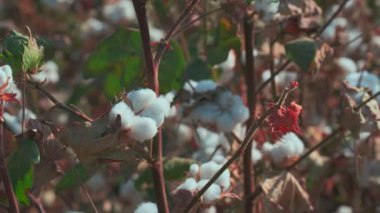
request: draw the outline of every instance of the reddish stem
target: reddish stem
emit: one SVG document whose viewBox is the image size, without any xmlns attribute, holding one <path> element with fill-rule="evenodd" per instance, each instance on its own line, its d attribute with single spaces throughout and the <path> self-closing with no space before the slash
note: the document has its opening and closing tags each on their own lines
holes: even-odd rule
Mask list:
<svg viewBox="0 0 380 213">
<path fill-rule="evenodd" d="M 158 70 L 159 63 L 154 63 L 153 56 L 150 44 L 150 35 L 149 31 L 147 15 L 146 10 L 146 0 L 133 0 L 133 4 L 135 9 L 140 31 L 141 38 L 142 42 L 146 72 L 149 88 L 153 89 L 158 95 L 159 91 Z M 162 136 L 161 129 L 159 129 L 157 136 L 154 138 L 152 148 L 153 159 L 151 161 L 151 169 L 157 204 L 159 212 L 164 213 L 168 213 L 169 209 L 168 205 L 163 172 L 162 145 Z"/>
</svg>

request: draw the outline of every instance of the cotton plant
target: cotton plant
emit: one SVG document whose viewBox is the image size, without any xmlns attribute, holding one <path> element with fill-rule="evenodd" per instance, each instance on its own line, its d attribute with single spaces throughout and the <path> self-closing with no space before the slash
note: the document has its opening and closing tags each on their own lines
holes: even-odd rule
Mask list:
<svg viewBox="0 0 380 213">
<path fill-rule="evenodd" d="M 109 114 L 109 118 L 111 122 L 114 122 L 119 115 L 121 119 L 121 129 L 125 131 L 130 138 L 135 140 L 141 142 L 151 139 L 156 135 L 158 128 L 163 124 L 165 117 L 169 116 L 170 110 L 170 104 L 167 99 L 163 96 L 157 96 L 153 90 L 147 89 L 138 89 L 128 93 L 125 101 L 121 101 L 113 106 Z"/>
<path fill-rule="evenodd" d="M 209 161 L 200 165 L 196 164 L 192 164 L 189 169 L 189 173 L 190 177 L 189 177 L 181 184 L 175 190 L 186 190 L 194 194 L 198 191 L 202 189 L 208 182 L 217 172 L 222 166 L 222 164 L 219 164 L 213 161 Z M 210 205 L 218 200 L 223 197 L 223 194 L 227 192 L 230 187 L 230 172 L 228 169 L 223 171 L 223 173 L 217 178 L 215 182 L 211 184 L 211 185 L 202 196 L 202 203 L 205 205 Z"/>
<path fill-rule="evenodd" d="M 249 110 L 244 104 L 240 96 L 232 94 L 232 92 L 219 87 L 213 80 L 203 80 L 198 82 L 189 82 L 185 84 L 184 89 L 192 93 L 192 99 L 182 105 L 181 112 L 185 122 L 202 126 L 218 131 L 227 132 L 231 132 L 238 124 L 243 123 L 249 118 Z"/>
<path fill-rule="evenodd" d="M 156 204 L 151 202 L 143 202 L 145 203 L 141 203 L 135 210 L 134 213 L 158 213 L 158 209 Z"/>
</svg>

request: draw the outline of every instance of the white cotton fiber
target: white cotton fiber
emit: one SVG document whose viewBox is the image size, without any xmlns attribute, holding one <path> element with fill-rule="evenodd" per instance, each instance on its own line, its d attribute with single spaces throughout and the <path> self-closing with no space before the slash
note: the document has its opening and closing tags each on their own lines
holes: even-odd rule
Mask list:
<svg viewBox="0 0 380 213">
<path fill-rule="evenodd" d="M 191 93 L 193 93 L 198 83 L 198 82 L 192 80 L 188 80 L 190 81 L 187 81 L 184 85 L 183 89 Z"/>
<path fill-rule="evenodd" d="M 131 0 L 120 0 L 113 3 L 104 5 L 102 12 L 105 18 L 110 21 L 114 22 L 118 22 L 123 20 L 132 21 L 136 21 L 136 15 L 134 9 L 133 4 Z"/>
<path fill-rule="evenodd" d="M 214 161 L 210 161 L 205 163 L 200 166 L 200 179 L 211 179 L 218 170 L 219 170 L 220 166 L 216 163 Z"/>
<path fill-rule="evenodd" d="M 183 189 L 181 190 L 187 190 L 192 192 L 196 190 L 197 188 L 197 181 L 193 178 L 187 178 L 184 183 L 183 183 L 177 187 L 177 190 Z"/>
<path fill-rule="evenodd" d="M 203 202 L 207 204 L 211 203 L 216 200 L 220 198 L 222 190 L 221 190 L 220 186 L 216 184 L 212 184 L 206 191 L 203 195 Z M 197 189 L 200 190 L 206 185 L 209 180 L 205 179 L 207 180 L 202 180 L 198 182 Z"/>
<path fill-rule="evenodd" d="M 189 169 L 189 172 L 192 177 L 196 178 L 198 176 L 200 168 L 198 164 L 192 164 Z"/>
<path fill-rule="evenodd" d="M 258 162 L 258 161 L 262 159 L 262 154 L 256 147 L 256 143 L 254 142 L 252 146 L 251 157 L 253 165 L 254 164 Z"/>
<path fill-rule="evenodd" d="M 348 74 L 357 72 L 358 68 L 356 64 L 352 59 L 345 57 L 340 57 L 336 62 L 339 67 L 346 73 L 344 74 Z"/>
<path fill-rule="evenodd" d="M 156 96 L 155 92 L 150 89 L 138 89 L 140 90 L 135 90 L 128 93 L 127 98 L 131 101 L 133 109 L 134 112 L 137 113 L 141 112 L 145 107 L 149 106 L 152 102 L 156 100 L 157 96 Z"/>
<path fill-rule="evenodd" d="M 166 100 L 164 96 L 159 96 L 161 97 L 156 98 L 152 101 L 151 101 L 149 105 L 146 106 L 144 110 L 140 113 L 140 115 L 145 117 L 149 117 L 156 121 L 158 127 L 162 125 L 164 121 L 164 118 L 169 115 L 170 111 L 170 103 Z"/>
<path fill-rule="evenodd" d="M 280 1 L 278 0 L 277 1 L 273 0 L 255 0 L 252 4 L 255 10 L 255 11 L 259 11 L 263 12 L 264 15 L 263 18 L 265 21 L 270 21 L 278 11 L 280 3 Z"/>
<path fill-rule="evenodd" d="M 195 91 L 199 93 L 205 92 L 213 90 L 217 88 L 217 85 L 214 81 L 210 80 L 202 80 L 200 81 L 199 81 L 195 88 Z"/>
<path fill-rule="evenodd" d="M 245 122 L 249 117 L 249 113 L 250 114 L 248 109 L 243 103 L 240 97 L 241 96 L 234 95 L 232 101 L 232 106 L 230 110 L 231 113 L 235 121 L 241 123 Z"/>
<path fill-rule="evenodd" d="M 130 128 L 134 121 L 135 117 L 134 113 L 133 112 L 130 108 L 125 102 L 121 101 L 113 106 L 109 114 L 109 118 L 111 122 L 115 121 L 117 115 L 120 115 L 121 119 L 121 125 L 123 129 L 127 129 Z"/>
<path fill-rule="evenodd" d="M 283 161 L 284 159 L 292 157 L 296 157 L 302 154 L 304 150 L 304 145 L 303 143 L 298 137 L 295 133 L 290 132 L 286 134 L 273 146 L 273 148 L 271 151 L 271 156 L 273 160 L 275 163 L 279 163 Z"/>
<path fill-rule="evenodd" d="M 22 129 L 21 124 L 18 120 L 17 117 L 10 114 L 6 112 L 4 112 L 3 116 L 6 126 L 16 135 L 18 135 L 22 133 Z"/>
<path fill-rule="evenodd" d="M 46 79 L 46 82 L 51 83 L 57 83 L 59 80 L 59 75 L 58 71 L 59 69 L 57 64 L 53 61 L 48 61 L 42 65 L 41 70 L 39 73 L 34 74 L 30 75 L 30 76 L 33 81 L 40 82 L 44 82 Z"/>
<path fill-rule="evenodd" d="M 229 112 L 225 112 L 220 115 L 216 117 L 216 124 L 218 128 L 218 130 L 225 132 L 229 132 L 233 130 L 235 127 L 237 123 L 234 120 L 234 119 Z"/>
<path fill-rule="evenodd" d="M 375 93 L 379 91 L 380 90 L 379 79 L 377 75 L 370 73 L 367 71 L 362 71 L 364 72 L 360 72 L 352 73 L 346 76 L 345 80 L 352 86 L 357 86 L 359 82 L 360 83 L 360 87 L 366 87 L 370 89 L 371 89 L 372 93 Z"/>
<path fill-rule="evenodd" d="M 107 185 L 107 181 L 103 174 L 101 173 L 95 173 L 90 179 L 86 181 L 85 185 L 89 187 L 89 189 L 93 192 L 98 192 L 105 189 Z"/>
<path fill-rule="evenodd" d="M 136 116 L 132 125 L 129 131 L 129 136 L 133 139 L 137 141 L 142 142 L 146 140 L 151 139 L 155 136 L 157 132 L 157 128 L 156 123 L 153 119 L 145 117 L 137 116 Z"/>
<path fill-rule="evenodd" d="M 158 213 L 158 209 L 156 204 L 151 202 L 144 202 L 143 204 L 142 202 L 134 212 L 135 213 Z"/>
<path fill-rule="evenodd" d="M 25 109 L 25 121 L 29 120 L 30 119 L 36 119 L 37 117 L 30 109 L 26 108 Z M 17 118 L 20 123 L 22 122 L 22 117 L 23 111 L 24 110 L 20 109 L 17 115 Z"/>
</svg>

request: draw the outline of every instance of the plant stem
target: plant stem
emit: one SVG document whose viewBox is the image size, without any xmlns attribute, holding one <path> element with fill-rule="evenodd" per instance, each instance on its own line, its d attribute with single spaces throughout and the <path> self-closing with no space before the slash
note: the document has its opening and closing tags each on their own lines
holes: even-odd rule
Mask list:
<svg viewBox="0 0 380 213">
<path fill-rule="evenodd" d="M 7 197 L 10 209 L 10 212 L 19 213 L 19 208 L 17 200 L 14 192 L 12 183 L 9 174 L 5 159 L 4 140 L 4 135 L 3 128 L 4 122 L 3 118 L 1 118 L 0 131 L 0 173 L 3 183 L 4 187 Z M 3 102 L 1 99 L 0 104 L 0 114 L 2 117 L 4 109 Z"/>
<path fill-rule="evenodd" d="M 146 74 L 148 82 L 149 87 L 157 93 L 158 95 L 159 91 L 158 71 L 159 63 L 154 63 L 150 43 L 150 35 L 149 31 L 147 15 L 146 10 L 146 0 L 133 0 L 134 9 L 136 13 L 139 26 L 143 49 L 144 54 L 144 58 L 146 69 Z M 157 203 L 158 209 L 160 213 L 168 213 L 169 210 L 165 188 L 164 176 L 163 172 L 162 145 L 162 132 L 160 127 L 157 136 L 153 140 L 152 148 L 153 148 L 152 152 L 153 158 L 151 164 L 151 170 Z"/>
<path fill-rule="evenodd" d="M 246 66 L 245 79 L 248 92 L 247 93 L 248 106 L 250 111 L 250 117 L 246 125 L 251 126 L 254 121 L 255 116 L 256 98 L 254 91 L 255 91 L 255 62 L 253 52 L 253 45 L 254 40 L 253 29 L 253 22 L 249 14 L 246 14 L 244 20 L 244 38 L 245 42 L 246 62 Z M 243 160 L 244 187 L 244 196 L 248 196 L 252 193 L 254 183 L 253 174 L 252 151 L 252 143 L 249 143 L 244 151 Z M 246 199 L 244 210 L 247 213 L 251 213 L 253 210 L 252 202 Z"/>
</svg>

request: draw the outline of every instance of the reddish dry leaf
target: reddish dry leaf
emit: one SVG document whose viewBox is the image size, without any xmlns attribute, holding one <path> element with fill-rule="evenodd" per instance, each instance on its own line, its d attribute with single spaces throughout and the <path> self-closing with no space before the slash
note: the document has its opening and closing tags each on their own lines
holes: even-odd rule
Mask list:
<svg viewBox="0 0 380 213">
<path fill-rule="evenodd" d="M 309 199 L 309 195 L 302 187 L 296 179 L 290 172 L 284 172 L 279 175 L 271 178 L 266 179 L 261 185 L 263 191 L 269 200 L 274 204 L 280 209 L 286 212 L 305 212 L 313 210 L 313 208 Z"/>
</svg>

